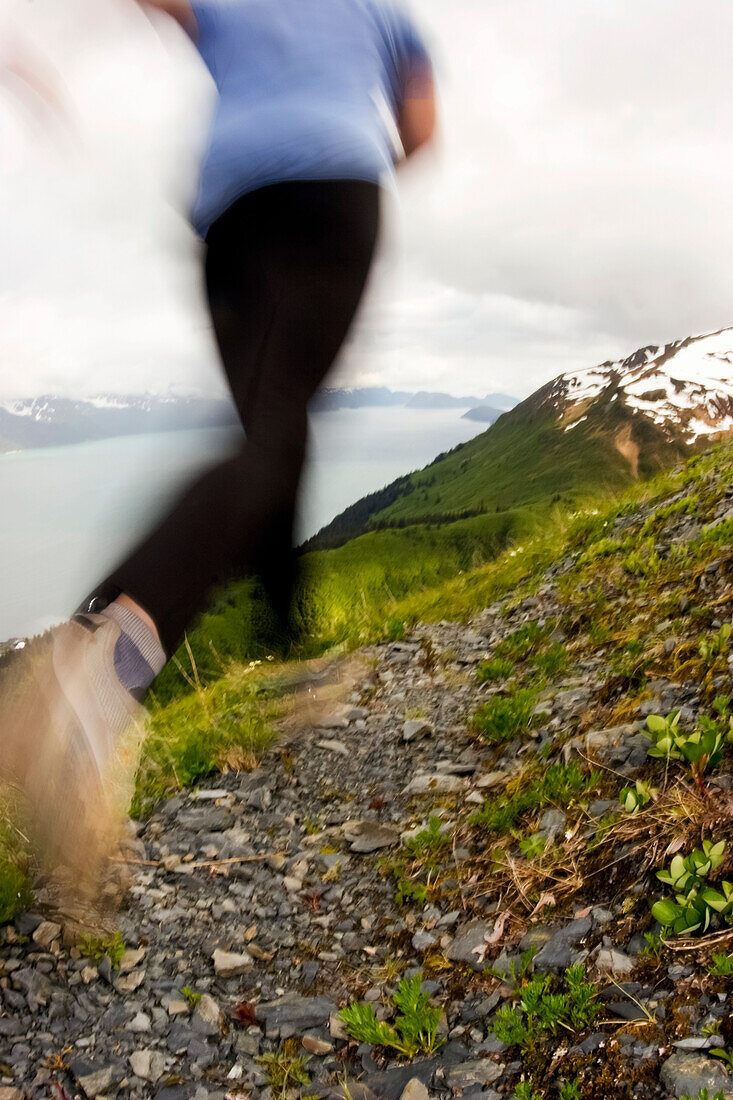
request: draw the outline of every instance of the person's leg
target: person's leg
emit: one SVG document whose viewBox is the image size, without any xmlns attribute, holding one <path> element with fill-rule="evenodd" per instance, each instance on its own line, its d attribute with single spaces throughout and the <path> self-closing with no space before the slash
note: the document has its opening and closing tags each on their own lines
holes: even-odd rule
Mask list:
<svg viewBox="0 0 733 1100">
<path fill-rule="evenodd" d="M 211 585 L 270 564 L 272 591 L 287 587 L 293 510 L 306 446 L 307 402 L 338 353 L 359 302 L 372 257 L 378 222 L 378 189 L 368 184 L 285 184 L 248 197 L 232 209 L 211 239 L 207 274 L 214 322 L 227 372 L 249 433 L 238 453 L 198 480 L 181 498 L 155 530 L 67 624 L 41 639 L 13 684 L 13 691 L 1 693 L 0 776 L 17 778 L 26 789 L 42 842 L 53 859 L 76 866 L 82 878 L 102 851 L 106 825 L 116 820 L 110 784 L 110 764 L 118 754 L 118 738 L 135 714 L 137 700 L 164 662 L 163 645 L 171 652 L 191 618 L 203 606 Z"/>
<path fill-rule="evenodd" d="M 210 231 L 207 264 L 207 286 L 213 321 L 225 369 L 248 436 L 236 455 L 205 474 L 181 496 L 155 530 L 106 581 L 103 590 L 123 592 L 151 616 L 165 647 L 170 653 L 213 585 L 257 570 L 264 575 L 273 601 L 283 613 L 292 581 L 292 525 L 307 436 L 307 403 L 338 354 L 360 300 L 372 258 L 378 226 L 379 191 L 375 185 L 347 181 L 276 185 L 240 199 Z"/>
</svg>

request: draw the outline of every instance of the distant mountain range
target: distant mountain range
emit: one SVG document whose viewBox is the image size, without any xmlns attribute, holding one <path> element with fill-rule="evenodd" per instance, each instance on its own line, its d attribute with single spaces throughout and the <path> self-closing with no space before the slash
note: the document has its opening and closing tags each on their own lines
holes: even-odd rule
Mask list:
<svg viewBox="0 0 733 1100">
<path fill-rule="evenodd" d="M 687 338 L 665 345 L 643 347 L 625 359 L 562 374 L 504 414 L 488 430 L 435 459 L 429 466 L 403 477 L 351 506 L 306 544 L 311 548 L 335 547 L 370 530 L 422 524 L 446 524 L 494 513 L 505 538 L 510 529 L 523 529 L 555 501 L 573 502 L 598 489 L 621 488 L 635 478 L 647 476 L 721 437 L 733 434 L 733 327 L 709 334 Z"/>
<path fill-rule="evenodd" d="M 0 401 L 0 452 L 42 447 L 67 445 L 125 435 L 132 435 L 199 428 L 226 427 L 238 424 L 237 415 L 229 399 L 194 396 L 103 394 L 87 398 L 73 399 L 52 395 Z M 355 389 L 324 389 L 317 394 L 311 405 L 312 412 L 322 412 L 350 408 L 383 407 L 402 407 L 416 409 L 459 409 L 477 405 L 491 405 L 491 421 L 516 403 L 515 399 L 499 394 L 491 395 L 482 401 L 474 397 L 458 398 L 442 393 L 392 391 L 383 387 Z"/>
<path fill-rule="evenodd" d="M 415 392 L 393 391 L 385 387 L 365 387 L 352 389 L 338 389 L 324 388 L 316 394 L 311 404 L 312 411 L 327 411 L 335 409 L 373 407 L 404 407 L 414 409 L 471 409 L 490 406 L 496 417 L 518 404 L 518 399 L 504 394 L 490 394 L 483 398 L 472 396 L 455 396 L 440 392 L 421 391 Z"/>
</svg>

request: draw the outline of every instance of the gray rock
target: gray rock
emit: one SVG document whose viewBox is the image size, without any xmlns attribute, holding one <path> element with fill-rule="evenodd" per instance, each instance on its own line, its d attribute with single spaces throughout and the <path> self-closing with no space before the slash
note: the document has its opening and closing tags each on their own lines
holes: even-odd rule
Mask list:
<svg viewBox="0 0 733 1100">
<path fill-rule="evenodd" d="M 707 1088 L 711 1095 L 717 1091 L 723 1091 L 727 1100 L 733 1096 L 733 1083 L 721 1064 L 706 1056 L 682 1053 L 675 1053 L 663 1063 L 660 1073 L 660 1081 L 676 1098 L 687 1094 L 696 1096 L 700 1090 Z"/>
<path fill-rule="evenodd" d="M 564 969 L 572 965 L 576 957 L 576 945 L 582 941 L 592 930 L 592 921 L 590 917 L 581 917 L 570 922 L 554 934 L 550 939 L 539 951 L 534 959 L 534 968 L 539 971 Z"/>
<path fill-rule="evenodd" d="M 294 1034 L 299 1034 L 316 1027 L 327 1024 L 332 1014 L 336 1012 L 336 1005 L 326 997 L 302 997 L 296 994 L 287 994 L 274 1001 L 258 1004 L 255 1014 L 258 1021 L 264 1024 L 268 1035 L 278 1032 L 284 1027 L 291 1028 Z"/>
<path fill-rule="evenodd" d="M 493 925 L 482 921 L 476 921 L 470 923 L 460 930 L 448 947 L 446 953 L 449 961 L 468 964 L 478 971 L 483 969 L 487 965 L 484 956 L 484 948 L 488 937 L 493 930 Z"/>
<path fill-rule="evenodd" d="M 416 1079 L 429 1088 L 438 1065 L 438 1060 L 431 1059 L 421 1062 L 414 1062 L 410 1065 L 394 1067 L 385 1071 L 368 1075 L 365 1083 L 380 1100 L 400 1100 L 402 1094 L 409 1083 Z"/>
<path fill-rule="evenodd" d="M 160 1079 L 165 1070 L 165 1058 L 161 1052 L 152 1050 L 137 1050 L 130 1055 L 130 1064 L 134 1074 L 141 1079 L 155 1083 Z"/>
<path fill-rule="evenodd" d="M 614 949 L 602 949 L 597 954 L 594 959 L 596 967 L 602 971 L 610 972 L 617 977 L 627 978 L 631 975 L 636 967 L 636 962 L 624 953 Z"/>
<path fill-rule="evenodd" d="M 353 852 L 367 854 L 397 844 L 400 837 L 400 829 L 396 826 L 384 825 L 371 821 L 352 821 L 344 824 L 343 833 Z"/>
<path fill-rule="evenodd" d="M 221 1016 L 221 1011 L 215 1000 L 208 994 L 203 994 L 194 1011 L 191 1026 L 197 1034 L 209 1037 L 217 1037 L 219 1033 Z"/>
<path fill-rule="evenodd" d="M 82 1063 L 73 1063 L 71 1069 L 77 1083 L 86 1096 L 93 1099 L 117 1085 L 124 1078 L 124 1068 L 114 1065 L 96 1068 Z"/>
<path fill-rule="evenodd" d="M 425 1085 L 416 1077 L 410 1080 L 401 1095 L 400 1100 L 429 1100 L 429 1093 Z"/>
<path fill-rule="evenodd" d="M 216 975 L 223 978 L 231 978 L 240 976 L 253 966 L 253 958 L 247 953 L 234 953 L 216 949 L 212 957 Z"/>
<path fill-rule="evenodd" d="M 433 732 L 433 728 L 430 722 L 425 719 L 411 719 L 404 722 L 402 733 L 402 737 L 404 742 L 408 743 L 420 737 L 430 736 Z"/>
<path fill-rule="evenodd" d="M 415 950 L 421 953 L 427 950 L 433 946 L 438 942 L 438 937 L 433 933 L 426 930 L 419 930 L 412 936 L 412 945 Z"/>
<path fill-rule="evenodd" d="M 465 778 L 444 773 L 436 773 L 432 774 L 422 774 L 414 777 L 404 790 L 404 795 L 443 794 L 449 794 L 460 793 L 466 789 L 466 782 Z"/>
<path fill-rule="evenodd" d="M 566 825 L 566 815 L 558 809 L 554 808 L 549 808 L 542 815 L 539 822 L 538 834 L 543 837 L 549 842 L 561 837 L 564 832 Z"/>
<path fill-rule="evenodd" d="M 482 1086 L 491 1084 L 498 1080 L 503 1074 L 503 1067 L 489 1058 L 463 1062 L 446 1070 L 446 1081 L 452 1089 L 464 1090 L 473 1085 L 478 1085 Z"/>
</svg>

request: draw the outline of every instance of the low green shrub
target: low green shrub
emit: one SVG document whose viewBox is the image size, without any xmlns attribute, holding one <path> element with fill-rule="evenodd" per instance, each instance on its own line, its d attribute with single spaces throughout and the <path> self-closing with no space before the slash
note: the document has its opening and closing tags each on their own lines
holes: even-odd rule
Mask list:
<svg viewBox="0 0 733 1100">
<path fill-rule="evenodd" d="M 557 988 L 559 984 L 549 975 L 536 976 L 522 988 L 518 1005 L 506 1005 L 497 1012 L 493 1027 L 496 1037 L 510 1047 L 528 1048 L 542 1038 L 556 1035 L 560 1029 L 573 1033 L 590 1028 L 603 1008 L 595 1000 L 598 991 L 595 985 L 586 981 L 585 967 L 580 964 L 568 969 L 565 973 L 561 991 Z"/>
<path fill-rule="evenodd" d="M 657 796 L 658 791 L 649 784 L 641 780 L 637 780 L 634 786 L 627 786 L 622 789 L 619 796 L 620 801 L 625 813 L 632 814 L 636 813 Z"/>
<path fill-rule="evenodd" d="M 713 953 L 712 958 L 712 962 L 707 970 L 709 974 L 716 977 L 720 976 L 724 977 L 733 976 L 733 955 L 728 955 L 721 953 Z"/>
<path fill-rule="evenodd" d="M 697 849 L 687 856 L 675 855 L 668 870 L 657 872 L 657 878 L 674 890 L 674 899 L 666 898 L 656 901 L 652 907 L 652 915 L 662 926 L 666 934 L 689 935 L 695 932 L 706 932 L 716 918 L 733 924 L 733 883 L 722 880 L 718 889 L 706 883 L 711 872 L 721 865 L 725 857 L 726 843 L 704 840 L 702 849 Z"/>
<path fill-rule="evenodd" d="M 471 721 L 472 729 L 485 740 L 497 743 L 508 741 L 531 728 L 534 722 L 534 712 L 537 700 L 537 692 L 526 688 L 519 688 L 506 695 L 497 695 L 478 708 Z"/>
<path fill-rule="evenodd" d="M 298 1052 L 299 1041 L 289 1039 L 284 1041 L 277 1051 L 265 1053 L 256 1059 L 265 1071 L 273 1097 L 282 1100 L 293 1095 L 291 1090 L 295 1087 L 310 1084 L 310 1075 L 306 1067 L 311 1057 Z"/>
<path fill-rule="evenodd" d="M 535 654 L 552 630 L 552 626 L 545 624 L 541 626 L 536 622 L 531 621 L 524 624 L 517 630 L 510 634 L 496 645 L 494 650 L 495 656 L 515 661 L 523 661 Z"/>
<path fill-rule="evenodd" d="M 117 931 L 110 937 L 97 937 L 90 934 L 83 936 L 78 946 L 79 953 L 93 962 L 100 962 L 107 956 L 110 961 L 113 970 L 119 969 L 126 947 L 121 931 Z"/>
<path fill-rule="evenodd" d="M 506 658 L 497 657 L 481 662 L 478 666 L 476 675 L 479 682 L 495 682 L 507 679 L 513 674 L 515 666 L 513 661 Z"/>
<path fill-rule="evenodd" d="M 351 1038 L 357 1041 L 390 1048 L 409 1060 L 420 1053 L 431 1054 L 443 1044 L 437 1034 L 441 1013 L 440 1009 L 429 1007 L 429 994 L 422 992 L 422 975 L 418 973 L 410 978 L 403 978 L 391 998 L 397 1013 L 393 1024 L 378 1020 L 372 1004 L 357 1002 L 342 1009 L 340 1015 Z"/>
<path fill-rule="evenodd" d="M 490 832 L 501 835 L 513 829 L 519 820 L 529 813 L 550 804 L 555 804 L 567 807 L 574 800 L 596 788 L 602 779 L 602 774 L 596 770 L 585 776 L 576 760 L 567 765 L 557 762 L 548 766 L 545 771 L 510 793 L 487 800 L 481 810 L 471 818 L 472 823 L 482 826 Z"/>
<path fill-rule="evenodd" d="M 654 742 L 647 752 L 650 757 L 667 761 L 679 761 L 688 763 L 693 779 L 699 787 L 703 785 L 705 772 L 721 763 L 725 746 L 733 741 L 733 730 L 730 723 L 724 724 L 722 718 L 713 719 L 708 716 L 700 716 L 696 730 L 690 732 L 682 730 L 679 725 L 680 712 L 676 711 L 667 716 L 651 715 L 647 718 L 648 735 Z M 719 708 L 723 701 L 720 697 L 715 701 Z"/>
</svg>

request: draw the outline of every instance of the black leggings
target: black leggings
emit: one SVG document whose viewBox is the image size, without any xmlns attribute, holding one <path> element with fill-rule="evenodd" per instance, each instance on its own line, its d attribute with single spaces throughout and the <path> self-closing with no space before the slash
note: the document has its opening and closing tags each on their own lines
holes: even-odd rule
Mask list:
<svg viewBox="0 0 733 1100">
<path fill-rule="evenodd" d="M 240 197 L 214 224 L 207 235 L 206 283 L 213 324 L 223 364 L 246 435 L 238 451 L 188 486 L 159 524 L 82 606 L 92 611 L 124 591 L 154 618 L 167 654 L 174 650 L 195 613 L 204 609 L 210 588 L 229 579 L 256 573 L 262 578 L 270 603 L 281 624 L 287 622 L 295 571 L 293 536 L 295 508 L 307 442 L 307 403 L 335 360 L 347 334 L 361 298 L 374 253 L 379 221 L 379 187 L 375 184 L 355 181 L 283 182 Z"/>
</svg>

